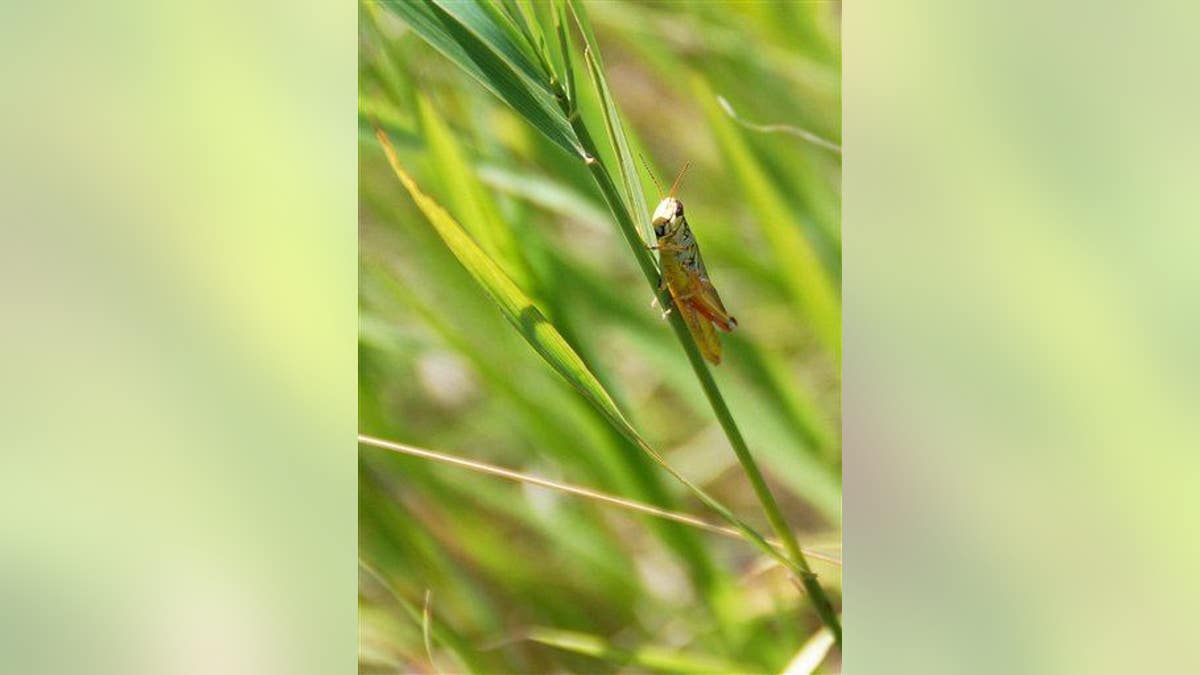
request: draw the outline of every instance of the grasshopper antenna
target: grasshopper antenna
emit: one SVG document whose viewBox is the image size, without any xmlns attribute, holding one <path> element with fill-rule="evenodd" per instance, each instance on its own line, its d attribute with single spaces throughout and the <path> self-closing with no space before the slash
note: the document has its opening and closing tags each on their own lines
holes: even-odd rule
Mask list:
<svg viewBox="0 0 1200 675">
<path fill-rule="evenodd" d="M 685 162 L 677 177 L 672 185 L 671 190 L 667 196 L 674 197 L 676 189 L 680 184 L 683 177 L 690 167 L 690 162 Z"/>
<path fill-rule="evenodd" d="M 639 157 L 641 160 L 645 169 L 658 190 L 660 201 L 662 197 L 662 189 L 644 156 L 639 152 Z"/>
</svg>

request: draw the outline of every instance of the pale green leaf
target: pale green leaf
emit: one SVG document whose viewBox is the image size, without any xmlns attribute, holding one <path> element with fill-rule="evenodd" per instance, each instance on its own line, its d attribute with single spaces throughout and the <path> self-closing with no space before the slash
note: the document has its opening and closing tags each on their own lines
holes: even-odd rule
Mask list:
<svg viewBox="0 0 1200 675">
<path fill-rule="evenodd" d="M 593 657 L 612 663 L 619 663 L 675 673 L 736 673 L 753 672 L 752 668 L 704 655 L 687 653 L 672 649 L 650 645 L 624 649 L 614 646 L 599 636 L 578 632 L 542 627 L 535 627 L 529 630 L 528 639 L 534 642 Z"/>
</svg>

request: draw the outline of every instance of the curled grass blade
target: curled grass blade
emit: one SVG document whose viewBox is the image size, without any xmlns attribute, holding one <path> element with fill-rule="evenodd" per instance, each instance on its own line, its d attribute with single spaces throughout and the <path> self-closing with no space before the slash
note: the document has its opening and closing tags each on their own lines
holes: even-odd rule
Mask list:
<svg viewBox="0 0 1200 675">
<path fill-rule="evenodd" d="M 730 103 L 723 96 L 718 96 L 717 101 L 726 114 L 737 123 L 745 128 L 762 133 L 783 133 L 793 135 L 810 143 L 826 149 L 840 156 L 842 152 L 842 147 L 814 133 L 793 125 L 776 123 L 770 124 L 762 124 L 751 122 L 738 116 Z"/>
</svg>

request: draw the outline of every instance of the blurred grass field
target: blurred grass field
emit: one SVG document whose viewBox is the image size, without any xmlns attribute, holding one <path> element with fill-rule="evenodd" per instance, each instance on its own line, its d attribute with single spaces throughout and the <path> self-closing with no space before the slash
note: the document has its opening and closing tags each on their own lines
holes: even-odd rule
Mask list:
<svg viewBox="0 0 1200 675">
<path fill-rule="evenodd" d="M 717 517 L 643 453 L 536 352 L 456 257 L 389 168 L 372 125 L 379 124 L 421 191 L 447 211 L 557 331 L 638 433 L 673 466 L 761 532 L 770 533 L 766 517 L 671 328 L 649 304 L 652 293 L 584 161 L 497 97 L 413 29 L 399 5 L 360 5 L 360 261 L 359 428 L 362 433 L 595 489 L 717 522 Z M 742 327 L 723 338 L 726 360 L 713 371 L 721 393 L 802 546 L 825 554 L 809 562 L 835 601 L 840 589 L 840 471 L 840 44 L 837 3 L 603 3 L 587 3 L 578 25 L 570 20 L 572 55 L 548 48 L 552 68 L 570 68 L 581 123 L 602 139 L 608 121 L 582 56 L 582 28 L 595 34 L 602 70 L 630 144 L 665 185 L 686 161 L 692 166 L 679 191 L 714 282 Z M 746 542 L 614 508 L 610 505 L 364 446 L 360 448 L 360 667 L 363 672 L 777 672 L 822 652 L 818 616 L 784 571 Z M 552 5 L 520 3 L 480 6 L 457 3 L 454 13 L 518 11 L 547 44 L 556 45 Z M 515 47 L 509 62 L 537 61 L 517 37 L 482 36 Z M 636 180 L 652 209 L 659 194 L 638 161 Z M 617 176 L 622 154 L 600 141 L 600 162 Z M 837 672 L 836 653 L 817 666 L 819 672 Z"/>
</svg>

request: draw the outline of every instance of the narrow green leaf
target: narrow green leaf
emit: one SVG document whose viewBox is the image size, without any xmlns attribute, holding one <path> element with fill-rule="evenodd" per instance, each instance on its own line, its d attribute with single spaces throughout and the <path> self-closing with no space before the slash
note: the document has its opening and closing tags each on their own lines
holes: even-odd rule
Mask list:
<svg viewBox="0 0 1200 675">
<path fill-rule="evenodd" d="M 535 173 L 518 172 L 502 166 L 481 166 L 479 170 L 480 179 L 487 185 L 504 193 L 527 201 L 531 204 L 577 222 L 581 222 L 607 232 L 610 227 L 610 215 L 592 200 L 560 182 Z"/>
<path fill-rule="evenodd" d="M 442 117 L 424 95 L 417 94 L 418 113 L 431 156 L 445 192 L 450 198 L 449 204 L 485 251 L 502 266 L 518 285 L 528 286 L 529 275 L 512 229 L 502 221 L 495 203 L 481 184 L 462 147 Z"/>
<path fill-rule="evenodd" d="M 505 14 L 501 6 L 487 2 L 472 2 L 437 0 L 430 0 L 458 21 L 526 77 L 548 92 L 549 72 L 545 71 L 527 30 Z"/>
<path fill-rule="evenodd" d="M 586 45 L 584 55 L 588 70 L 601 101 L 603 115 L 609 139 L 617 155 L 619 169 L 623 180 L 626 202 L 634 222 L 640 223 L 645 232 L 647 242 L 655 241 L 650 219 L 650 215 L 627 137 L 605 76 L 599 50 L 581 2 L 573 0 L 571 6 L 576 15 Z"/>
<path fill-rule="evenodd" d="M 839 456 L 835 431 L 830 421 L 820 408 L 812 393 L 797 384 L 795 378 L 778 355 L 768 352 L 749 342 L 730 340 L 730 349 L 738 354 L 738 364 L 748 372 L 748 381 L 765 394 L 764 398 L 780 411 L 783 418 L 803 442 L 805 448 L 816 456 L 835 465 Z"/>
<path fill-rule="evenodd" d="M 386 38 L 379 24 L 380 9 L 375 2 L 362 2 L 362 18 L 360 25 L 368 44 L 375 48 L 375 55 L 367 65 L 374 71 L 386 94 L 390 98 L 393 105 L 400 105 L 406 98 L 412 87 L 411 79 L 398 65 L 400 60 L 397 56 L 394 43 Z M 363 92 L 362 81 L 363 77 L 360 73 L 360 96 Z"/>
<path fill-rule="evenodd" d="M 841 359 L 841 311 L 836 290 L 813 248 L 784 199 L 732 120 L 722 111 L 715 95 L 702 79 L 697 76 L 692 78 L 692 89 L 729 163 L 729 167 L 751 206 L 782 277 L 792 297 L 813 331 L 840 368 Z"/>
<path fill-rule="evenodd" d="M 537 17 L 535 8 L 531 6 L 528 0 L 504 0 L 505 11 L 513 23 L 518 27 L 548 76 L 552 76 L 559 71 L 553 66 L 552 51 L 546 43 L 544 25 L 550 25 L 541 23 Z"/>
<path fill-rule="evenodd" d="M 704 655 L 687 653 L 672 649 L 654 646 L 639 646 L 628 650 L 615 647 L 601 637 L 590 634 L 544 627 L 534 627 L 529 630 L 527 639 L 537 643 L 597 658 L 612 663 L 618 663 L 671 672 L 698 673 L 738 673 L 751 672 L 756 669 Z"/>
<path fill-rule="evenodd" d="M 531 79 L 520 71 L 525 69 L 511 62 L 441 6 L 427 1 L 385 0 L 384 5 L 404 21 L 421 37 L 523 117 L 552 141 L 573 155 L 582 157 L 584 153 L 563 113 L 545 84 Z"/>
<path fill-rule="evenodd" d="M 679 311 L 671 316 L 671 324 L 713 409 L 771 525 L 785 546 L 788 555 L 782 558 L 810 598 L 815 610 L 834 635 L 839 647 L 841 643 L 841 626 L 829 599 L 811 570 L 790 527 L 787 523 L 740 431 L 707 365 L 699 353 L 696 343 L 681 319 Z M 588 129 L 578 117 L 572 117 L 570 121 L 580 142 L 592 158 L 588 163 L 589 168 L 617 220 L 621 231 L 651 287 L 659 287 L 658 274 L 630 212 L 628 200 L 619 193 L 608 170 L 596 155 L 597 148 Z M 582 33 L 587 37 L 591 27 L 581 17 L 582 13 L 577 0 L 572 5 Z M 837 351 L 840 355 L 840 310 L 834 303 L 837 322 L 833 327 Z M 660 292 L 656 295 L 664 308 L 672 306 L 668 294 Z M 599 68 L 599 61 L 589 60 L 589 65 Z"/>
<path fill-rule="evenodd" d="M 572 46 L 569 28 L 567 24 L 564 4 L 560 2 L 554 2 L 554 23 L 559 42 L 562 73 L 566 86 L 568 100 L 573 109 L 576 104 L 576 89 L 574 73 L 570 56 Z"/>
<path fill-rule="evenodd" d="M 398 593 L 384 575 L 374 566 L 359 557 L 358 565 L 380 584 L 396 602 L 412 621 L 421 626 L 425 640 L 430 641 L 434 639 L 446 646 L 463 672 L 472 673 L 488 670 L 475 657 L 468 641 L 458 634 L 448 625 L 428 615 Z"/>
<path fill-rule="evenodd" d="M 368 139 L 374 140 L 372 124 L 377 124 L 381 126 L 397 139 L 397 143 L 402 147 L 421 147 L 423 143 L 412 120 L 398 113 L 394 107 L 380 99 L 368 96 L 359 96 L 359 103 L 358 118 L 361 132 L 365 132 Z"/>
</svg>

